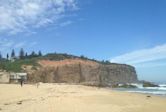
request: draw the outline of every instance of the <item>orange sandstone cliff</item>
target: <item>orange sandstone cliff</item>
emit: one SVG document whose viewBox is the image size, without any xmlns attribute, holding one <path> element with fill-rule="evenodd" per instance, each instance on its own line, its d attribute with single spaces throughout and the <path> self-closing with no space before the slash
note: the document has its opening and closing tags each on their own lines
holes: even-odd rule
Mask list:
<svg viewBox="0 0 166 112">
<path fill-rule="evenodd" d="M 24 68 L 27 72 L 28 74 L 28 81 L 31 82 L 36 82 L 55 83 L 72 83 L 90 85 L 99 86 L 108 86 L 112 84 L 123 83 L 131 83 L 136 82 L 138 81 L 136 72 L 134 67 L 128 65 L 120 64 L 111 64 L 105 65 L 92 61 L 88 60 L 74 59 L 67 59 L 59 61 L 42 60 L 38 61 L 40 67 L 34 68 L 30 66 L 28 68 L 28 66 Z"/>
</svg>

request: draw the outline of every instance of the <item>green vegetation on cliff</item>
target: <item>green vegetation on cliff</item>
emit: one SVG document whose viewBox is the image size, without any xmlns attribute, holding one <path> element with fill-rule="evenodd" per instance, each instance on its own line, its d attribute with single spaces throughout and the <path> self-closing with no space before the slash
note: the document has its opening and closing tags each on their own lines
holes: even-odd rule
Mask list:
<svg viewBox="0 0 166 112">
<path fill-rule="evenodd" d="M 22 65 L 27 65 L 38 66 L 37 61 L 39 60 L 46 59 L 44 60 L 49 60 L 58 61 L 66 59 L 78 59 L 87 60 L 94 61 L 98 63 L 105 64 L 110 64 L 110 62 L 108 61 L 98 61 L 94 59 L 90 59 L 82 55 L 83 56 L 76 56 L 64 53 L 65 54 L 61 53 L 50 53 L 43 56 L 42 56 L 40 51 L 40 55 L 37 55 L 34 51 L 29 55 L 25 54 L 27 55 L 22 55 L 24 54 L 23 51 L 23 49 L 21 53 L 20 52 L 21 56 L 19 56 L 19 58 L 14 59 L 10 60 L 6 59 L 1 59 L 0 62 L 0 69 L 1 69 L 11 72 L 21 72 L 22 70 Z M 14 54 L 12 51 L 12 55 Z"/>
<path fill-rule="evenodd" d="M 11 72 L 21 72 L 22 71 L 22 67 L 21 69 L 22 65 L 31 65 L 35 66 L 39 65 L 36 63 L 36 59 L 35 58 L 33 59 L 25 59 L 21 60 L 23 59 L 18 59 L 13 62 L 12 62 L 8 60 L 6 60 L 0 61 L 0 69 L 1 69 Z"/>
</svg>

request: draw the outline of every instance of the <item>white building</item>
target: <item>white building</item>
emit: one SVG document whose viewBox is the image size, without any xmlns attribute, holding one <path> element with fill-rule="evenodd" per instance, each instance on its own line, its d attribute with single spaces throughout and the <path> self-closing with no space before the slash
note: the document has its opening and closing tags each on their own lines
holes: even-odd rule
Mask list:
<svg viewBox="0 0 166 112">
<path fill-rule="evenodd" d="M 22 79 L 22 80 L 26 81 L 27 79 L 27 73 L 10 73 L 10 82 L 17 82 Z"/>
<path fill-rule="evenodd" d="M 12 84 L 12 82 L 16 83 L 20 81 L 21 80 L 27 81 L 27 73 L 12 73 L 4 71 L 1 71 L 0 69 L 0 83 L 7 83 L 11 82 Z"/>
</svg>

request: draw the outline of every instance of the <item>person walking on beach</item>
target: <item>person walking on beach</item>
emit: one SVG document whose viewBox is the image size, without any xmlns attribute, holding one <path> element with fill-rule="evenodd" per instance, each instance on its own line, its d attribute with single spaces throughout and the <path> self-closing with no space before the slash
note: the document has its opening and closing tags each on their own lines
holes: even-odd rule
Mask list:
<svg viewBox="0 0 166 112">
<path fill-rule="evenodd" d="M 23 79 L 21 77 L 20 84 L 22 88 L 23 85 Z"/>
</svg>

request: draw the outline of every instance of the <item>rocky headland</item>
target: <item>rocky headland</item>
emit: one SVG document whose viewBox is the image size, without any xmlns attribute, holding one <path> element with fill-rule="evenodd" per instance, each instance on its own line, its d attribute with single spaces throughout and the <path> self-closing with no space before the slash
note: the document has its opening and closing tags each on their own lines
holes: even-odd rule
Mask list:
<svg viewBox="0 0 166 112">
<path fill-rule="evenodd" d="M 113 84 L 124 83 L 133 83 L 138 82 L 137 76 L 135 68 L 129 65 L 121 64 L 109 63 L 111 64 L 103 64 L 96 62 L 88 60 L 74 59 L 67 59 L 58 61 L 46 60 L 42 60 L 38 61 L 38 63 L 40 66 L 34 68 L 33 66 L 24 66 L 24 70 L 28 73 L 28 81 L 31 82 L 36 82 L 55 83 L 72 83 L 88 85 L 95 86 L 109 86 Z"/>
</svg>

